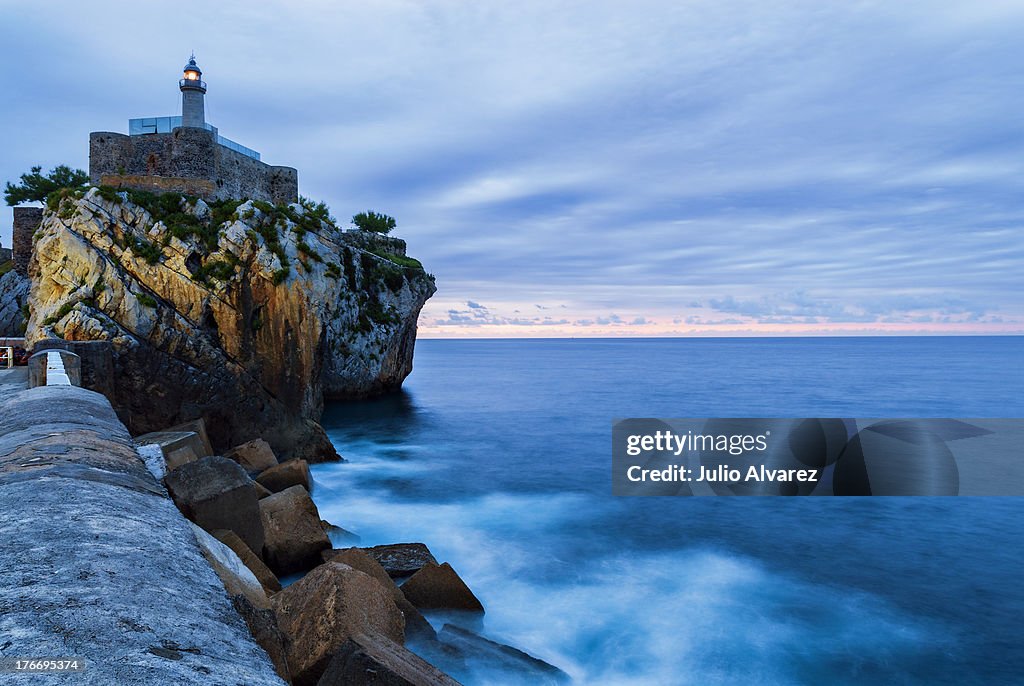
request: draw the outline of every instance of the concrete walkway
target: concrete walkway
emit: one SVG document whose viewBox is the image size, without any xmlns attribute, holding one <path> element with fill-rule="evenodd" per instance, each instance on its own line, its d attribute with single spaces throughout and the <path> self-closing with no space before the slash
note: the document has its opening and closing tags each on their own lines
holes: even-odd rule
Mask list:
<svg viewBox="0 0 1024 686">
<path fill-rule="evenodd" d="M 83 658 L 86 671 L 53 676 L 0 674 L 2 684 L 211 684 L 257 686 L 281 683 L 264 651 L 257 646 L 226 595 L 221 582 L 199 552 L 190 527 L 136 455 L 130 436 L 102 395 L 74 386 L 42 386 L 25 391 L 24 368 L 0 372 L 0 551 L 0 664 L 16 658 Z"/>
</svg>

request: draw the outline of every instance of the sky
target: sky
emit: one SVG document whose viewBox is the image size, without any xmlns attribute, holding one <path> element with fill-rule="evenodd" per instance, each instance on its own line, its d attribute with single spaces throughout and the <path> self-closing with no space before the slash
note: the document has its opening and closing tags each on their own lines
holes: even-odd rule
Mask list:
<svg viewBox="0 0 1024 686">
<path fill-rule="evenodd" d="M 298 167 L 301 194 L 328 202 L 339 221 L 368 208 L 394 215 L 411 251 L 437 279 L 438 290 L 419 318 L 422 337 L 811 335 L 1024 333 L 1024 2 L 783 2 L 685 1 L 349 2 L 85 3 L 0 1 L 0 52 L 8 74 L 0 117 L 0 180 L 14 180 L 33 165 L 88 167 L 89 131 L 127 131 L 127 118 L 180 114 L 177 80 L 191 50 L 205 73 L 207 118 L 227 137 L 260 151 L 265 162 Z M 0 209 L 0 243 L 10 246 L 11 209 Z"/>
</svg>

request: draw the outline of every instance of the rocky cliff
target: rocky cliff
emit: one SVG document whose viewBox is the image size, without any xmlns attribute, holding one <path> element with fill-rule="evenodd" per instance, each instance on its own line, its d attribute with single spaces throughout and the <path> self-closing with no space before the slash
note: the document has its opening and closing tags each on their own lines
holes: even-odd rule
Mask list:
<svg viewBox="0 0 1024 686">
<path fill-rule="evenodd" d="M 19 337 L 24 334 L 26 323 L 24 315 L 29 291 L 29 280 L 12 269 L 0 275 L 0 337 Z"/>
<path fill-rule="evenodd" d="M 433 279 L 405 253 L 404 241 L 339 229 L 308 206 L 229 201 L 212 204 L 176 196 L 94 189 L 53 199 L 36 234 L 32 260 L 27 335 L 30 344 L 46 338 L 111 341 L 117 375 L 115 406 L 133 433 L 142 433 L 203 416 L 215 446 L 222 449 L 262 435 L 282 458 L 331 459 L 336 455 L 318 423 L 324 398 L 359 397 L 397 388 L 411 370 L 418 312 L 434 291 Z"/>
</svg>

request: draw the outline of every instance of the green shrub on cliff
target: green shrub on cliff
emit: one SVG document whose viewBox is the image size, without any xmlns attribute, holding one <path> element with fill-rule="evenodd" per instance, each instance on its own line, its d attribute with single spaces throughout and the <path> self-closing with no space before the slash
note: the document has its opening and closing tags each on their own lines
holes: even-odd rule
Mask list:
<svg viewBox="0 0 1024 686">
<path fill-rule="evenodd" d="M 10 206 L 26 202 L 45 202 L 51 194 L 62 189 L 83 189 L 89 182 L 89 174 L 81 169 L 73 169 L 67 165 L 59 165 L 43 176 L 41 166 L 33 166 L 29 172 L 21 175 L 19 184 L 6 183 L 4 193 L 5 202 Z"/>
<path fill-rule="evenodd" d="M 315 202 L 309 198 L 300 195 L 299 204 L 305 209 L 305 214 L 312 217 L 332 225 L 336 224 L 335 218 L 331 215 L 329 207 L 323 201 Z"/>
<path fill-rule="evenodd" d="M 352 217 L 352 223 L 361 230 L 383 234 L 387 234 L 396 228 L 396 220 L 391 216 L 381 213 L 377 213 L 372 211 L 358 213 Z"/>
<path fill-rule="evenodd" d="M 235 274 L 235 266 L 231 261 L 214 259 L 199 267 L 192 276 L 193 280 L 201 283 L 208 284 L 210 278 L 216 279 L 222 281 L 227 281 Z"/>
</svg>

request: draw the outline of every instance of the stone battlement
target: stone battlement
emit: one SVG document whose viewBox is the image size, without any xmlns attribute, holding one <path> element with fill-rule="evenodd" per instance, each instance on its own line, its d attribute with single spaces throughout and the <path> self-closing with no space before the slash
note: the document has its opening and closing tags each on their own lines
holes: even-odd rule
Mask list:
<svg viewBox="0 0 1024 686">
<path fill-rule="evenodd" d="M 131 136 L 112 132 L 93 132 L 90 136 L 90 182 L 95 185 L 106 185 L 158 192 L 178 192 L 210 199 L 254 199 L 279 204 L 286 204 L 298 201 L 297 170 L 291 167 L 270 165 L 217 143 L 216 132 L 204 128 L 180 127 L 169 132 Z"/>
</svg>

